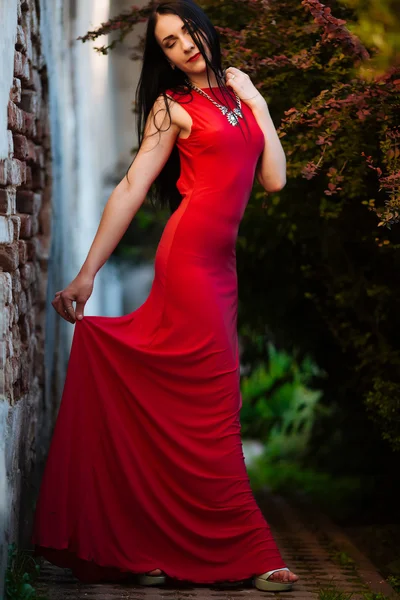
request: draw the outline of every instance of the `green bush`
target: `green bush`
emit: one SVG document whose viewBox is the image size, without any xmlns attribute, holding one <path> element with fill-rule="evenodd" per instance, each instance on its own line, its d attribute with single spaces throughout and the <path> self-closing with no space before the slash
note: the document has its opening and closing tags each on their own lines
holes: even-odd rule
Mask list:
<svg viewBox="0 0 400 600">
<path fill-rule="evenodd" d="M 44 596 L 37 595 L 36 591 L 33 585 L 40 573 L 40 564 L 33 558 L 29 552 L 19 551 L 14 544 L 10 544 L 8 550 L 8 561 L 5 578 L 5 598 L 11 600 L 47 600 Z"/>
<path fill-rule="evenodd" d="M 241 387 L 242 395 L 242 401 L 241 420 L 243 437 L 250 437 L 259 439 L 264 442 L 269 456 L 276 455 L 280 457 L 300 457 L 306 452 L 321 394 L 319 390 L 311 390 L 308 386 L 317 376 L 321 377 L 322 373 L 309 358 L 305 358 L 299 363 L 285 351 L 278 351 L 271 343 L 267 343 L 268 356 L 265 361 L 267 365 L 261 362 L 256 366 L 252 366 L 249 374 L 242 377 Z"/>
</svg>

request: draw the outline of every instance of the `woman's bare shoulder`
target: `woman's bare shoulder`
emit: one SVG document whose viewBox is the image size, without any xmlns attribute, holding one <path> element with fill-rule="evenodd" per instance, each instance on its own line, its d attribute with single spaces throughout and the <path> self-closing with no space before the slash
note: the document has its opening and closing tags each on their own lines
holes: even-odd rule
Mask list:
<svg viewBox="0 0 400 600">
<path fill-rule="evenodd" d="M 166 112 L 165 103 L 167 102 L 172 124 L 178 126 L 181 131 L 179 137 L 187 132 L 190 132 L 192 124 L 192 120 L 187 111 L 183 108 L 179 102 L 179 98 L 183 96 L 177 94 L 172 90 L 166 90 L 165 95 L 165 100 L 163 94 L 159 95 L 155 103 L 154 108 L 156 111 L 160 110 Z"/>
</svg>

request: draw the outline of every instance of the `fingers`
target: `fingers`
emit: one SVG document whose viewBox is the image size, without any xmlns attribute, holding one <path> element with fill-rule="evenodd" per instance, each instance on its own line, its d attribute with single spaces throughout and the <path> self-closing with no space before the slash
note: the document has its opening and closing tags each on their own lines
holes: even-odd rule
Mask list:
<svg viewBox="0 0 400 600">
<path fill-rule="evenodd" d="M 62 318 L 71 323 L 75 323 L 75 312 L 72 303 L 72 299 L 66 297 L 62 292 L 57 292 L 55 298 L 52 302 L 52 305 L 56 311 Z"/>
<path fill-rule="evenodd" d="M 79 321 L 80 320 L 83 318 L 84 314 L 84 307 L 87 301 L 79 300 L 76 303 L 76 317 Z"/>
</svg>

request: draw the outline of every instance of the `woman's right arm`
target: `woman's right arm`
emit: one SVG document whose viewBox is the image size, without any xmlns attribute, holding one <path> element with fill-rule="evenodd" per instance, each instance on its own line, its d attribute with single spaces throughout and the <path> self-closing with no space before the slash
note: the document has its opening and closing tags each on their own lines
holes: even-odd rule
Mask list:
<svg viewBox="0 0 400 600">
<path fill-rule="evenodd" d="M 170 155 L 178 134 L 181 128 L 176 121 L 175 103 L 170 103 L 171 123 L 168 128 L 169 119 L 162 95 L 156 101 L 150 113 L 145 126 L 143 139 L 139 150 L 128 172 L 128 178 L 124 177 L 112 192 L 106 204 L 96 233 L 86 259 L 75 279 L 63 290 L 57 292 L 52 304 L 55 309 L 63 318 L 72 323 L 83 317 L 84 306 L 92 293 L 95 275 L 109 257 L 121 239 L 135 215 L 144 201 L 151 185 L 161 171 Z M 75 311 L 72 302 L 76 301 Z M 156 129 L 161 129 L 160 134 Z"/>
</svg>

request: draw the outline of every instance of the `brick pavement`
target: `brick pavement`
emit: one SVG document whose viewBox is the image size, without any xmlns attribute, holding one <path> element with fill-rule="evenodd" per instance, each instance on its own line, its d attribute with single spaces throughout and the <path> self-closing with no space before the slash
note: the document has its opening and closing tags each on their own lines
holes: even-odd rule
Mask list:
<svg viewBox="0 0 400 600">
<path fill-rule="evenodd" d="M 377 571 L 370 561 L 352 543 L 344 533 L 300 496 L 290 501 L 266 491 L 256 497 L 265 515 L 286 562 L 290 569 L 300 577 L 291 592 L 269 593 L 259 591 L 252 587 L 250 579 L 237 585 L 213 586 L 184 584 L 171 581 L 166 586 L 158 588 L 141 587 L 135 584 L 82 584 L 73 577 L 68 570 L 59 568 L 45 562 L 38 583 L 38 590 L 52 600 L 66 600 L 72 598 L 76 600 L 112 600 L 116 599 L 137 600 L 237 600 L 241 598 L 251 600 L 275 597 L 281 600 L 315 600 L 319 598 L 319 589 L 330 587 L 352 595 L 352 600 L 361 600 L 366 592 L 385 595 L 393 600 L 399 600 L 399 597 Z M 351 559 L 349 561 L 339 560 L 341 552 Z"/>
</svg>

